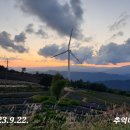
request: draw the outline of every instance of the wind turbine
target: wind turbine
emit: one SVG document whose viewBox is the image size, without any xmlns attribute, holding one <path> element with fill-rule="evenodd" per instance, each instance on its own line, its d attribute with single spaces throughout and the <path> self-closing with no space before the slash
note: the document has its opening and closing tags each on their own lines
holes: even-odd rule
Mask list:
<svg viewBox="0 0 130 130">
<path fill-rule="evenodd" d="M 53 58 L 63 54 L 68 53 L 68 80 L 70 81 L 71 80 L 70 75 L 70 54 L 72 56 L 80 63 L 79 59 L 73 54 L 75 53 L 72 53 L 71 49 L 70 51 L 70 47 L 71 39 L 73 30 L 72 28 L 69 41 L 68 45 L 68 49 L 65 51 L 55 55 L 50 58 Z"/>
</svg>

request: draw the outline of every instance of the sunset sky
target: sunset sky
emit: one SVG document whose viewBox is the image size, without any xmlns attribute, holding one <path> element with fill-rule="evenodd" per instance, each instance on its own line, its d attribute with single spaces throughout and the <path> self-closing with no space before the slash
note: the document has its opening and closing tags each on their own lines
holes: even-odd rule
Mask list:
<svg viewBox="0 0 130 130">
<path fill-rule="evenodd" d="M 5 58 L 9 58 L 9 62 L 10 66 L 15 67 L 33 67 L 56 66 L 63 66 L 67 65 L 67 56 L 63 55 L 56 58 L 49 58 L 56 54 L 66 50 L 68 44 L 70 32 L 73 27 L 73 35 L 71 45 L 71 49 L 73 52 L 85 66 L 101 66 L 114 67 L 126 65 L 130 65 L 130 0 L 63 0 L 44 0 L 0 0 L 0 64 L 5 66 Z M 77 64 L 77 62 L 73 59 L 71 59 L 72 64 Z"/>
</svg>

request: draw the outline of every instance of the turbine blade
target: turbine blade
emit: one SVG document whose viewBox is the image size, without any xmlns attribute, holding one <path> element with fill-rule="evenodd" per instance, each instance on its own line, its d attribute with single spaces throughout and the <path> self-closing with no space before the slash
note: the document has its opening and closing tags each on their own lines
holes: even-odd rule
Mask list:
<svg viewBox="0 0 130 130">
<path fill-rule="evenodd" d="M 71 40 L 73 29 L 74 28 L 72 28 L 69 41 L 68 48 L 69 51 Z"/>
<path fill-rule="evenodd" d="M 68 50 L 63 52 L 62 52 L 51 57 L 52 58 L 63 54 L 67 52 L 68 52 Z"/>
<path fill-rule="evenodd" d="M 78 58 L 70 51 L 70 54 L 81 64 L 82 64 Z"/>
</svg>

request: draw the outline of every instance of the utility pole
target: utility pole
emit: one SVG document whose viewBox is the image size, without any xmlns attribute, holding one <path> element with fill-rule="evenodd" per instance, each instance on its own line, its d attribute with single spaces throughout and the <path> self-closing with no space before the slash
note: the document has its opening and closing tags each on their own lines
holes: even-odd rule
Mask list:
<svg viewBox="0 0 130 130">
<path fill-rule="evenodd" d="M 9 63 L 8 58 L 7 59 L 6 64 L 5 77 L 5 88 L 7 85 L 6 86 L 7 79 L 7 75 Z"/>
</svg>

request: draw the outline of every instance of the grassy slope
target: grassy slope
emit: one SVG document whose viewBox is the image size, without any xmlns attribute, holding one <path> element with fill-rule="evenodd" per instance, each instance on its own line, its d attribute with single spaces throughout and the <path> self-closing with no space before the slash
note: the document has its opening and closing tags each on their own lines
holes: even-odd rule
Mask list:
<svg viewBox="0 0 130 130">
<path fill-rule="evenodd" d="M 108 93 L 102 92 L 88 91 L 78 90 L 74 92 L 71 92 L 68 96 L 68 98 L 76 99 L 80 101 L 82 101 L 85 97 L 86 99 L 86 101 L 89 102 L 96 102 L 103 103 L 112 104 L 116 104 L 123 105 L 121 104 L 125 103 L 129 105 L 130 105 L 130 97 L 128 97 L 120 95 Z"/>
<path fill-rule="evenodd" d="M 105 102 L 109 104 L 123 104 L 125 102 L 130 105 L 130 97 L 127 97 L 119 95 L 108 93 L 101 92 L 89 91 L 77 90 L 73 92 L 68 93 L 70 94 L 66 96 L 68 97 L 66 98 L 76 99 L 80 101 L 82 101 L 82 99 L 86 98 L 87 101 L 98 102 L 104 103 Z M 126 125 L 115 125 L 112 123 L 107 122 L 107 120 L 101 120 L 100 122 L 100 120 L 97 122 L 91 122 L 89 125 L 86 121 L 87 124 L 86 124 L 83 122 L 80 123 L 76 122 L 75 123 L 70 125 L 68 122 L 67 124 L 63 126 L 61 130 L 129 130 L 130 128 L 128 124 Z M 3 128 L 1 127 L 0 129 L 3 130 L 18 130 L 16 129 L 22 130 L 26 130 L 26 126 L 24 126 L 24 124 L 20 126 L 3 127 Z M 49 93 L 47 92 L 45 92 L 44 95 L 49 95 Z M 52 129 L 50 130 L 57 130 L 54 128 Z M 115 117 L 111 118 L 114 119 L 114 118 Z M 46 129 L 49 130 L 51 129 Z"/>
</svg>

